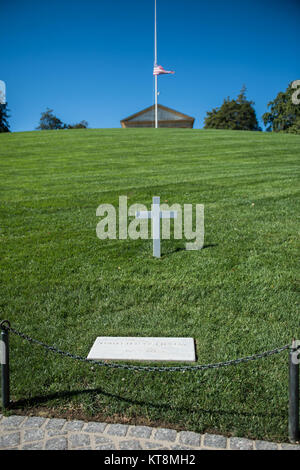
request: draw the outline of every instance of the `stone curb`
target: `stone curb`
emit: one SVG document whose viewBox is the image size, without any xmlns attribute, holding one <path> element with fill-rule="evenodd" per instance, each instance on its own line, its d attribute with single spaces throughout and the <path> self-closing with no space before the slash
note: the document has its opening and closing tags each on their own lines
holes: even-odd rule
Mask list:
<svg viewBox="0 0 300 470">
<path fill-rule="evenodd" d="M 234 437 L 228 437 L 212 434 L 202 434 L 186 431 L 177 432 L 171 429 L 103 423 L 51 418 L 18 416 L 14 415 L 6 417 L 0 414 L 0 450 L 285 450 L 300 450 L 300 445 L 284 444 Z"/>
</svg>

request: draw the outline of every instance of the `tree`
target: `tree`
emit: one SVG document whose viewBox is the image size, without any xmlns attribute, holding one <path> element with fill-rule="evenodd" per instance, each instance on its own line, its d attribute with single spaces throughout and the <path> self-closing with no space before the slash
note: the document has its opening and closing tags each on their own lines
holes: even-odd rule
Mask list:
<svg viewBox="0 0 300 470">
<path fill-rule="evenodd" d="M 295 121 L 293 125 L 289 127 L 286 131 L 287 133 L 300 134 L 300 118 L 298 117 Z"/>
<path fill-rule="evenodd" d="M 38 127 L 36 128 L 39 130 L 49 130 L 66 129 L 67 125 L 63 123 L 60 119 L 53 114 L 53 110 L 47 108 L 45 112 L 41 113 L 40 123 Z"/>
<path fill-rule="evenodd" d="M 10 117 L 8 112 L 7 103 L 5 104 L 0 104 L 0 133 L 9 132 L 10 132 L 10 127 L 8 122 L 8 118 Z"/>
<path fill-rule="evenodd" d="M 242 130 L 257 131 L 262 131 L 258 124 L 255 111 L 253 107 L 254 102 L 246 100 L 246 88 L 244 85 L 236 100 L 230 100 L 230 98 L 225 99 L 221 107 L 219 108 L 215 108 L 211 111 L 207 112 L 204 128 L 209 129 L 209 128 L 220 129 Z"/>
<path fill-rule="evenodd" d="M 268 105 L 269 111 L 262 116 L 265 126 L 267 126 L 267 131 L 281 132 L 279 131 L 294 133 L 300 133 L 300 105 L 294 103 L 291 96 L 295 93 L 295 89 L 292 88 L 292 81 L 288 86 L 285 92 L 279 92 L 274 100 L 269 102 Z"/>
<path fill-rule="evenodd" d="M 87 128 L 88 126 L 88 122 L 84 120 L 78 123 L 74 124 L 67 124 L 63 123 L 60 119 L 53 114 L 53 110 L 47 108 L 45 112 L 41 113 L 40 123 L 38 127 L 36 128 L 39 130 L 46 130 L 69 129 L 80 129 Z"/>
<path fill-rule="evenodd" d="M 88 122 L 84 120 L 82 120 L 82 121 L 76 124 L 70 124 L 67 126 L 69 130 L 70 129 L 80 129 L 87 128 L 88 126 Z"/>
</svg>

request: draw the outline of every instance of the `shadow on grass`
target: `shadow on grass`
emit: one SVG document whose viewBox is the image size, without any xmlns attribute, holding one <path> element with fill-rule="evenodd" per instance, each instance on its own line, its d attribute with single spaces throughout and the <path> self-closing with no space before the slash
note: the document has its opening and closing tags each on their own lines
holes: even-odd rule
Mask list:
<svg viewBox="0 0 300 470">
<path fill-rule="evenodd" d="M 56 392 L 51 394 L 38 396 L 26 399 L 19 400 L 11 403 L 9 407 L 9 410 L 19 409 L 25 407 L 36 407 L 46 403 L 51 400 L 62 399 L 68 398 L 81 395 L 86 395 L 90 394 L 91 396 L 101 394 L 107 397 L 128 403 L 128 404 L 133 405 L 146 406 L 164 410 L 169 410 L 170 406 L 168 403 L 154 403 L 143 401 L 134 400 L 107 392 L 100 388 L 94 388 L 96 389 L 91 389 L 68 391 Z M 271 413 L 263 412 L 265 413 L 245 412 L 237 410 L 211 409 L 205 409 L 200 407 L 196 409 L 200 413 L 215 414 L 222 415 L 248 417 L 264 417 L 275 416 L 283 418 L 287 415 L 285 410 L 275 412 L 273 409 Z M 183 407 L 179 406 L 173 408 L 179 411 L 191 411 L 191 407 Z"/>
<path fill-rule="evenodd" d="M 165 258 L 165 257 L 169 256 L 178 252 L 185 251 L 187 251 L 185 247 L 178 247 L 172 250 L 162 254 L 161 258 Z M 201 250 L 197 250 L 200 251 L 204 249 L 211 248 L 218 246 L 218 244 L 206 244 L 208 245 L 204 245 Z"/>
</svg>

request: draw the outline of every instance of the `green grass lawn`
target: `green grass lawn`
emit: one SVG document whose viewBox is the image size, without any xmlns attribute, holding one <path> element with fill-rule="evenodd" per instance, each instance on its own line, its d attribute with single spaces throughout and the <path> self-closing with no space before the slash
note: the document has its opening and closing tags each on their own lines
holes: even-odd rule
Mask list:
<svg viewBox="0 0 300 470">
<path fill-rule="evenodd" d="M 297 242 L 298 177 L 300 149 L 300 136 L 236 131 L 150 129 L 140 130 L 100 130 L 96 129 L 0 134 L 1 196 L 1 284 L 0 317 L 10 319 L 13 327 L 60 349 L 86 356 L 97 336 L 186 336 L 195 338 L 199 363 L 218 362 L 272 349 L 290 342 L 293 336 L 300 337 L 299 310 L 297 313 L 297 268 L 299 252 Z M 209 431 L 266 439 L 287 440 L 288 374 L 288 352 L 255 362 L 217 370 L 183 373 L 134 372 L 94 367 L 49 353 L 11 334 L 11 390 L 14 413 L 21 411 L 76 417 L 163 426 L 200 432 Z M 128 195 L 128 204 L 143 203 L 150 207 L 153 195 L 170 204 L 201 203 L 205 204 L 205 248 L 200 251 L 183 251 L 185 240 L 162 241 L 162 259 L 152 259 L 152 240 L 99 240 L 96 235 L 96 208 L 103 203 L 117 204 L 120 195 Z"/>
</svg>

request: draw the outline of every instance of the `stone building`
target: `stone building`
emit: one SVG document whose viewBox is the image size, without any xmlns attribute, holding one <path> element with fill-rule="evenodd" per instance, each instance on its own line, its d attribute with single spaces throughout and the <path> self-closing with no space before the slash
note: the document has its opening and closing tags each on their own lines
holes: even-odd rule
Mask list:
<svg viewBox="0 0 300 470">
<path fill-rule="evenodd" d="M 194 123 L 195 119 L 194 118 L 172 109 L 159 104 L 158 105 L 158 128 L 193 128 Z M 155 127 L 155 106 L 153 105 L 149 107 L 122 120 L 121 119 L 121 124 L 122 128 L 136 128 Z"/>
</svg>

